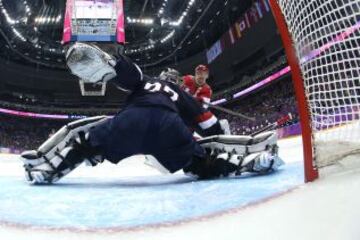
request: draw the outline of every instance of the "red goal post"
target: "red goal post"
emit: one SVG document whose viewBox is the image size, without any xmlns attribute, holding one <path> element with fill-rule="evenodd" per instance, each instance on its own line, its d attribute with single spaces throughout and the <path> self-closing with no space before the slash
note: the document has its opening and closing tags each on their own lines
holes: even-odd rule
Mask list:
<svg viewBox="0 0 360 240">
<path fill-rule="evenodd" d="M 295 49 L 292 47 L 293 43 L 289 32 L 283 15 L 279 6 L 278 5 L 277 0 L 270 0 L 270 5 L 279 31 L 281 36 L 289 64 L 291 68 L 292 77 L 296 95 L 298 105 L 298 109 L 299 113 L 302 132 L 302 137 L 304 153 L 304 168 L 305 180 L 306 182 L 315 180 L 318 176 L 318 172 L 314 161 L 313 160 L 312 139 L 310 119 L 310 114 L 308 110 L 307 102 L 305 94 L 304 86 L 304 82 L 302 78 L 302 74 L 300 69 L 299 62 L 296 56 Z"/>
<path fill-rule="evenodd" d="M 305 182 L 314 181 L 319 175 L 319 169 L 336 164 L 352 155 L 360 153 L 360 85 L 359 80 L 360 76 L 360 2 L 349 0 L 304 0 L 300 1 L 286 0 L 269 0 L 284 46 L 291 69 L 301 122 L 304 154 Z"/>
</svg>

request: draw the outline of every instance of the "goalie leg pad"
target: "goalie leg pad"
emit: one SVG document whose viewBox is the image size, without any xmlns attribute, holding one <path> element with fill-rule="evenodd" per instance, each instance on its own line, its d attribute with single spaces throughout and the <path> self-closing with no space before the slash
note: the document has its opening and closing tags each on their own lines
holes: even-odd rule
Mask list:
<svg viewBox="0 0 360 240">
<path fill-rule="evenodd" d="M 185 174 L 188 175 L 197 177 L 199 179 L 209 179 L 222 177 L 235 176 L 241 175 L 242 173 L 249 172 L 247 173 L 266 174 L 278 170 L 278 168 L 284 164 L 283 160 L 279 158 L 277 154 L 270 151 L 263 151 L 261 152 L 255 153 L 245 156 L 246 157 L 240 155 L 228 153 L 214 154 L 209 154 L 206 159 L 201 158 L 197 158 L 192 161 L 190 165 L 183 169 Z"/>
<path fill-rule="evenodd" d="M 71 144 L 75 140 L 82 143 L 86 143 L 86 136 L 90 129 L 102 123 L 108 119 L 102 115 L 98 117 L 93 117 L 80 120 L 70 123 L 63 127 L 41 145 L 37 150 L 27 151 L 22 153 L 20 160 L 22 160 L 25 166 L 33 167 L 42 164 L 55 157 L 55 153 L 63 149 Z"/>
<path fill-rule="evenodd" d="M 25 166 L 25 174 L 26 180 L 32 184 L 49 184 L 57 181 L 61 178 L 69 173 L 83 162 L 83 159 L 80 151 L 72 147 L 67 147 L 60 152 L 56 152 L 55 157 L 47 160 L 47 161 L 36 166 L 35 167 Z"/>
<path fill-rule="evenodd" d="M 103 161 L 103 158 L 98 149 L 90 144 L 88 134 L 89 130 L 107 119 L 104 117 L 95 117 L 72 122 L 61 129 L 48 140 L 37 150 L 27 151 L 21 154 L 20 159 L 23 161 L 26 175 L 26 180 L 32 183 L 51 183 L 58 180 L 70 172 L 85 161 L 90 165 L 94 166 Z"/>
<path fill-rule="evenodd" d="M 203 148 L 212 151 L 210 152 L 215 152 L 219 153 L 224 152 L 234 153 L 240 155 L 247 155 L 253 153 L 264 151 L 268 150 L 272 148 L 276 148 L 277 138 L 277 134 L 274 132 L 267 132 L 258 135 L 254 137 L 249 136 L 233 135 L 220 135 L 208 137 L 199 140 L 198 142 Z"/>
</svg>

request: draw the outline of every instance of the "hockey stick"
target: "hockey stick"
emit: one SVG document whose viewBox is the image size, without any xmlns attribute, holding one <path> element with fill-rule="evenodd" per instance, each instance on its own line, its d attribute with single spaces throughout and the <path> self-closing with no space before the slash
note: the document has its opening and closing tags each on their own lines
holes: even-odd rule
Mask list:
<svg viewBox="0 0 360 240">
<path fill-rule="evenodd" d="M 254 133 L 253 132 L 250 136 L 254 137 L 255 136 L 266 131 L 272 130 L 275 129 L 280 126 L 288 122 L 293 119 L 292 114 L 290 113 L 280 118 L 276 121 L 275 122 L 268 125 L 259 130 Z"/>
<path fill-rule="evenodd" d="M 227 109 L 210 103 L 204 103 L 209 106 L 209 107 L 222 112 L 227 113 L 231 115 L 235 116 L 252 121 L 253 122 L 257 121 L 256 120 L 255 118 L 247 116 L 243 114 Z"/>
</svg>

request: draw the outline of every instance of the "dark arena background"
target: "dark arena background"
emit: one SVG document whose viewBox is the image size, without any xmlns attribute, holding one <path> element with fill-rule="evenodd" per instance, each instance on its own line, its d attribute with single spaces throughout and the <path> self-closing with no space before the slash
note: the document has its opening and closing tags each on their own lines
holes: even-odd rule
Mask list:
<svg viewBox="0 0 360 240">
<path fill-rule="evenodd" d="M 235 239 L 327 239 L 360 240 L 360 231 L 357 226 L 360 215 L 360 112 L 360 0 L 307 0 L 297 1 L 273 0 L 4 0 L 0 2 L 0 239 L 37 239 Z M 117 60 L 125 55 L 140 68 L 144 76 L 157 79 L 170 68 L 177 71 L 177 84 L 222 122 L 230 124 L 227 135 L 253 137 L 266 130 L 274 132 L 279 150 L 279 157 L 286 163 L 271 174 L 252 174 L 200 181 L 179 171 L 174 174 L 164 174 L 153 168 L 148 156 L 139 154 L 126 159 L 116 166 L 107 161 L 95 167 L 82 165 L 57 183 L 41 186 L 30 184 L 25 180 L 23 163 L 20 156 L 22 152 L 36 149 L 65 125 L 74 121 L 102 115 L 112 118 L 126 109 L 130 93 L 122 90 L 112 83 L 92 84 L 72 74 L 67 64 L 66 53 L 76 43 L 94 44 Z M 205 83 L 199 83 L 197 79 L 199 72 L 205 73 Z M 194 132 L 194 138 L 201 140 L 201 136 Z M 186 84 L 193 80 L 193 89 Z M 205 96 L 199 95 L 206 88 Z M 123 80 L 129 76 L 117 76 Z"/>
</svg>

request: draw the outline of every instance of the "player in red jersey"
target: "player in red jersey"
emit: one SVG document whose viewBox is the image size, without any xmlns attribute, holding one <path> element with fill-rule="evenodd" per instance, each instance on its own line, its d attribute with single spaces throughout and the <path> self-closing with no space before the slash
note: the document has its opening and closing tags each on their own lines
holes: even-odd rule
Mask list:
<svg viewBox="0 0 360 240">
<path fill-rule="evenodd" d="M 187 75 L 183 77 L 182 87 L 185 91 L 189 93 L 199 101 L 203 106 L 206 110 L 210 105 L 206 104 L 211 102 L 212 94 L 212 90 L 210 86 L 205 82 L 209 77 L 209 68 L 205 65 L 198 65 L 195 70 L 195 76 Z M 219 120 L 221 127 L 225 133 L 230 135 L 231 133 L 230 127 L 229 123 L 227 119 Z M 207 121 L 212 122 L 210 114 L 209 113 Z"/>
<path fill-rule="evenodd" d="M 210 103 L 210 102 L 212 95 L 212 90 L 210 86 L 206 83 L 206 81 L 209 77 L 209 70 L 207 66 L 205 65 L 200 65 L 196 67 L 195 72 L 195 76 L 187 75 L 183 77 L 183 83 L 182 88 L 193 96 L 200 102 L 202 103 Z M 208 106 L 205 104 L 204 104 L 206 108 Z"/>
<path fill-rule="evenodd" d="M 195 70 L 195 76 L 189 75 L 184 76 L 182 80 L 182 88 L 190 94 L 200 102 L 206 110 L 210 106 L 207 104 L 211 102 L 212 94 L 212 90 L 210 86 L 206 82 L 209 77 L 209 68 L 205 65 L 198 65 Z M 206 123 L 206 125 L 210 124 L 210 125 L 214 123 L 214 118 L 213 114 L 209 111 L 204 115 L 202 120 Z M 222 129 L 227 134 L 231 134 L 229 123 L 227 119 L 223 119 L 219 121 Z"/>
<path fill-rule="evenodd" d="M 165 80 L 170 81 L 181 86 L 181 88 L 187 92 L 200 102 L 203 106 L 203 108 L 208 109 L 208 104 L 205 103 L 210 103 L 212 95 L 212 91 L 210 86 L 206 82 L 209 76 L 209 70 L 207 66 L 203 65 L 199 65 L 195 70 L 195 77 L 190 75 L 185 76 L 181 78 L 180 74 L 177 70 L 169 68 L 163 71 L 162 72 L 159 77 L 160 80 Z M 209 110 L 198 117 L 198 121 L 204 129 L 211 128 L 218 123 L 220 124 L 221 128 L 225 134 L 231 135 L 231 132 L 228 120 L 224 119 L 218 121 L 216 117 Z"/>
</svg>

